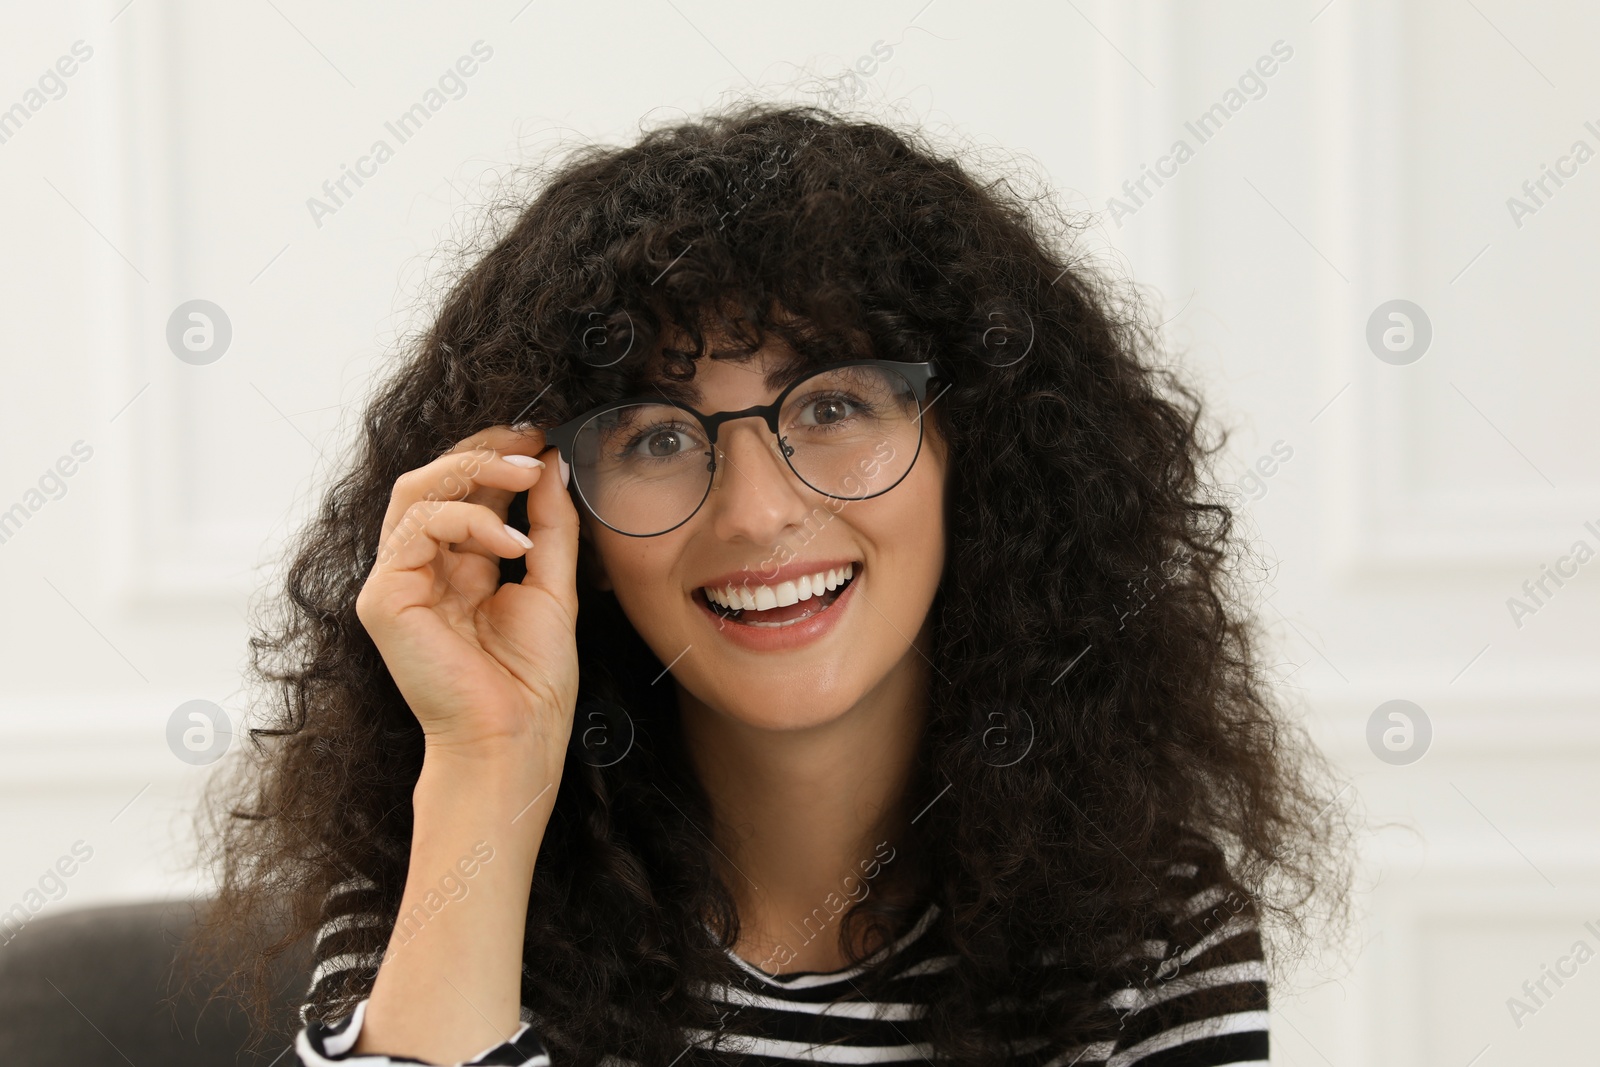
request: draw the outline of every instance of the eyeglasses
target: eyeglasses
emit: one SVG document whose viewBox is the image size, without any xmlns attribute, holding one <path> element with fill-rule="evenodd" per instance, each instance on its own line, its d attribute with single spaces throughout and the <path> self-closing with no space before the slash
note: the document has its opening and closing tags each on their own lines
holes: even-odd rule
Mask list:
<svg viewBox="0 0 1600 1067">
<path fill-rule="evenodd" d="M 695 515 L 719 479 L 717 436 L 723 424 L 739 418 L 760 417 L 774 437 L 773 446 L 800 480 L 813 490 L 835 499 L 864 500 L 889 491 L 908 474 L 920 452 L 928 384 L 941 373 L 935 362 L 912 363 L 884 360 L 856 360 L 830 364 L 788 385 L 773 403 L 707 414 L 657 394 L 629 397 L 597 407 L 549 431 L 546 438 L 570 465 L 571 480 L 584 504 L 607 527 L 630 536 L 655 536 L 679 527 Z"/>
</svg>

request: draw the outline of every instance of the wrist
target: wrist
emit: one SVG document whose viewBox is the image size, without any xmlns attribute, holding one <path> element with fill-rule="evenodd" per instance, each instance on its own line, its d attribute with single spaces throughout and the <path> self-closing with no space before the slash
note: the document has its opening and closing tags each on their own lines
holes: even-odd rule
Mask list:
<svg viewBox="0 0 1600 1067">
<path fill-rule="evenodd" d="M 502 779 L 519 775 L 558 774 L 563 766 L 564 752 L 552 751 L 553 746 L 545 738 L 480 740 L 462 741 L 424 736 L 424 774 L 432 769 L 439 774 L 472 777 L 482 775 Z"/>
<path fill-rule="evenodd" d="M 422 769 L 413 791 L 414 806 L 458 810 L 469 807 L 487 819 L 515 820 L 518 827 L 531 823 L 542 826 L 553 807 L 562 772 L 562 761 L 550 759 L 547 749 L 532 746 L 500 745 L 491 747 L 430 744 L 426 746 Z"/>
</svg>

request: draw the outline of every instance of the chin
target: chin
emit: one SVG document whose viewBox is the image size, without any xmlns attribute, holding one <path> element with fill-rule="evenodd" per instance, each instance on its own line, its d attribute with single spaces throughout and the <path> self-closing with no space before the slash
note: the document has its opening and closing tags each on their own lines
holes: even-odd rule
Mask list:
<svg viewBox="0 0 1600 1067">
<path fill-rule="evenodd" d="M 844 716 L 861 698 L 819 692 L 814 684 L 776 679 L 770 681 L 751 679 L 751 685 L 727 691 L 727 687 L 721 687 L 702 702 L 718 710 L 724 715 L 752 728 L 776 731 L 802 730 L 826 724 Z"/>
</svg>

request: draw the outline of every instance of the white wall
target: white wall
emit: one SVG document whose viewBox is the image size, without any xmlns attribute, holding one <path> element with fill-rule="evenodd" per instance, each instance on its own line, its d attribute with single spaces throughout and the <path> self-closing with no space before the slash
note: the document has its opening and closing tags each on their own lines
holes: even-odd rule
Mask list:
<svg viewBox="0 0 1600 1067">
<path fill-rule="evenodd" d="M 242 719 L 246 612 L 281 543 L 325 482 L 385 351 L 428 288 L 442 242 L 470 233 L 475 205 L 509 164 L 568 141 L 627 138 L 639 120 L 697 111 L 731 88 L 790 86 L 798 70 L 834 75 L 884 41 L 894 52 L 864 82 L 868 109 L 896 108 L 945 134 L 1036 161 L 1074 204 L 1098 209 L 1183 137 L 1195 153 L 1129 215 L 1104 219 L 1096 237 L 1157 292 L 1186 366 L 1236 432 L 1223 470 L 1241 475 L 1277 444 L 1282 461 L 1247 508 L 1262 550 L 1278 563 L 1261 595 L 1276 645 L 1280 691 L 1344 768 L 1370 821 L 1359 958 L 1304 970 L 1303 992 L 1276 990 L 1272 1053 L 1279 1064 L 1513 1065 L 1590 1059 L 1600 963 L 1584 965 L 1518 1026 L 1506 1001 L 1581 940 L 1600 950 L 1595 766 L 1600 744 L 1592 649 L 1600 611 L 1600 564 L 1583 566 L 1530 615 L 1514 620 L 1506 601 L 1581 540 L 1600 550 L 1594 294 L 1600 277 L 1600 162 L 1587 162 L 1519 220 L 1506 202 L 1580 140 L 1600 152 L 1599 12 L 1587 4 L 1514 5 L 1509 0 L 1164 4 L 816 3 L 751 19 L 748 5 L 705 2 L 573 5 L 520 0 L 459 10 L 283 0 L 237 5 L 109 3 L 8 7 L 0 39 L 0 108 L 10 108 L 80 39 L 93 53 L 0 147 L 4 388 L 0 390 L 0 508 L 42 503 L 0 547 L 0 827 L 0 910 L 19 900 L 78 839 L 95 850 L 51 909 L 190 891 L 188 812 L 206 769 L 174 758 L 165 731 L 180 703 L 210 699 Z M 314 221 L 305 201 L 355 159 L 479 39 L 493 56 L 336 214 Z M 224 308 L 234 337 L 215 363 L 182 363 L 164 340 L 169 315 L 196 297 Z M 1364 339 L 1373 309 L 1398 297 L 1425 309 L 1434 338 L 1417 362 L 1381 362 Z M 1434 733 L 1421 761 L 1392 766 L 1368 748 L 1368 718 L 1391 698 L 1420 705 Z M 1292 53 L 1203 145 L 1186 128 L 1280 40 Z M 27 493 L 78 441 L 91 450 L 56 500 Z"/>
</svg>

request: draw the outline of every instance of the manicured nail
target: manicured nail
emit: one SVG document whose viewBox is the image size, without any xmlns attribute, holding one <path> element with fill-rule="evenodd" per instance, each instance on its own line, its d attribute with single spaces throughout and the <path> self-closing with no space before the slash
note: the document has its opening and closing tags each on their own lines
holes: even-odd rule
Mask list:
<svg viewBox="0 0 1600 1067">
<path fill-rule="evenodd" d="M 546 465 L 536 457 L 519 454 L 508 454 L 501 457 L 507 462 L 513 465 L 526 468 L 542 468 Z"/>
<path fill-rule="evenodd" d="M 530 539 L 520 531 L 508 524 L 504 524 L 506 530 L 525 550 L 532 549 L 532 543 Z"/>
<path fill-rule="evenodd" d="M 562 482 L 564 487 L 569 487 L 570 483 L 570 466 L 560 454 L 558 450 L 558 467 Z"/>
</svg>

